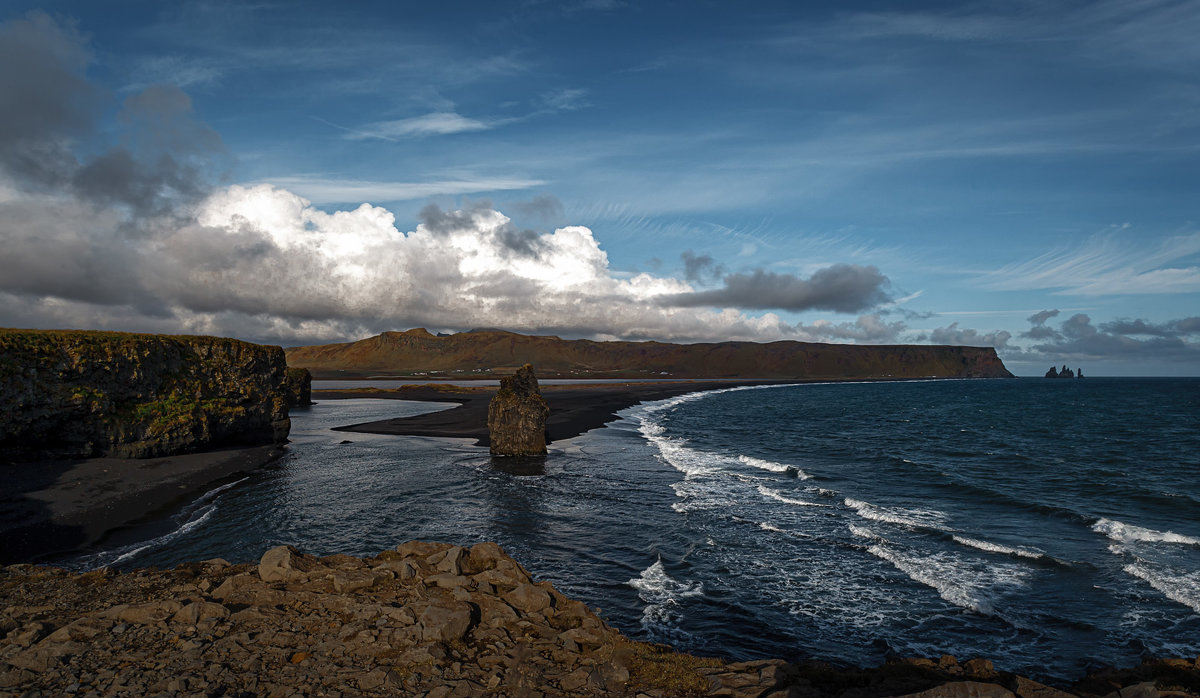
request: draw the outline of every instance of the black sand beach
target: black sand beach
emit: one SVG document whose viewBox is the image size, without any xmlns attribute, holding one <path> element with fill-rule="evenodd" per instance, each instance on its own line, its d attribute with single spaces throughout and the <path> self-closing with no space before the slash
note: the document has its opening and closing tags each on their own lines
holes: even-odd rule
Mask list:
<svg viewBox="0 0 1200 698">
<path fill-rule="evenodd" d="M 94 545 L 113 531 L 171 511 L 211 488 L 215 484 L 262 467 L 283 454 L 281 446 L 264 446 L 225 449 L 159 458 L 139 459 L 100 458 L 21 463 L 4 466 L 5 478 L 0 494 L 0 564 L 37 561 Z"/>
<path fill-rule="evenodd" d="M 161 458 L 137 459 L 101 458 L 18 463 L 5 466 L 6 478 L 0 492 L 0 534 L 6 542 L 0 548 L 0 564 L 45 560 L 98 544 L 115 531 L 169 514 L 219 483 L 261 468 L 285 453 L 280 445 L 216 450 Z M 341 427 L 342 431 L 396 435 L 471 438 L 484 446 L 488 445 L 487 406 L 497 388 L 424 385 L 388 390 L 371 389 L 313 391 L 313 400 L 370 398 L 461 403 L 458 408 L 408 418 L 392 419 Z M 547 428 L 551 442 L 567 439 L 613 421 L 617 412 L 643 401 L 657 400 L 696 391 L 732 387 L 755 381 L 691 381 L 547 386 L 542 389 L 551 409 Z"/>
<path fill-rule="evenodd" d="M 341 427 L 340 431 L 394 435 L 472 438 L 481 446 L 489 445 L 487 422 L 488 403 L 496 391 L 496 387 L 464 387 L 416 385 L 389 390 L 373 389 L 351 390 L 313 390 L 313 401 L 355 398 L 375 398 L 460 403 L 457 408 L 418 416 L 377 421 Z M 616 413 L 641 402 L 659 400 L 702 390 L 713 390 L 753 384 L 771 384 L 797 381 L 698 381 L 653 383 L 618 383 L 542 386 L 541 391 L 550 408 L 547 429 L 550 442 L 565 440 L 602 426 L 616 419 Z"/>
</svg>

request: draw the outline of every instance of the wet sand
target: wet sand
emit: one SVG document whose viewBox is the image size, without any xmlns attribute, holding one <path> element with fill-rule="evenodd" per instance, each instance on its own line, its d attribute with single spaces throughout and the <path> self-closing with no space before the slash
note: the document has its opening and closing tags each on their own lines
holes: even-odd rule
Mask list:
<svg viewBox="0 0 1200 698">
<path fill-rule="evenodd" d="M 94 545 L 114 531 L 171 512 L 217 484 L 258 469 L 282 455 L 284 449 L 277 445 L 225 449 L 151 459 L 89 458 L 3 465 L 4 477 L 0 497 L 0 564 L 47 559 Z"/>
</svg>

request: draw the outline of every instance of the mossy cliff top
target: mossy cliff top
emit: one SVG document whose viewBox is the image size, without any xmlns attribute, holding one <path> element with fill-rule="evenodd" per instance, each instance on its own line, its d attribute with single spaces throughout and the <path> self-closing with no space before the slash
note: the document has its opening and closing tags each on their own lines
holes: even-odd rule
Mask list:
<svg viewBox="0 0 1200 698">
<path fill-rule="evenodd" d="M 137 457 L 161 456 L 227 445 L 282 442 L 289 431 L 287 369 L 283 349 L 219 337 L 140 334 L 94 331 L 0 329 L 0 460 L 102 456 Z"/>
</svg>

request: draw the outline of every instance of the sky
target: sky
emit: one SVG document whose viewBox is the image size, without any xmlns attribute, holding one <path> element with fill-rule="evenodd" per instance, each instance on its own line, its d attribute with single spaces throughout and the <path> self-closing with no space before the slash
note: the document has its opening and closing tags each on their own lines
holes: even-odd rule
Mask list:
<svg viewBox="0 0 1200 698">
<path fill-rule="evenodd" d="M 1078 2 L 646 2 L 603 0 L 500 2 L 18 2 L 0 0 L 0 289 L 0 326 L 216 334 L 287 346 L 352 340 L 416 326 L 443 333 L 486 327 L 563 337 L 687 342 L 732 340 L 991 345 L 1015 374 L 1040 375 L 1053 364 L 1081 367 L 1087 375 L 1200 376 L 1200 41 L 1200 2 L 1161 0 Z"/>
</svg>

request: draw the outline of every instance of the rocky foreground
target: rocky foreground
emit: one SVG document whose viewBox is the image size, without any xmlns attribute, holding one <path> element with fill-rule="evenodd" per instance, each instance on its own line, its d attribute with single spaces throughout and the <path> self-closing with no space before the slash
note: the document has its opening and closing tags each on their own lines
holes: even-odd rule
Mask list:
<svg viewBox="0 0 1200 698">
<path fill-rule="evenodd" d="M 0 695 L 343 696 L 347 695 L 462 696 L 882 696 L 897 695 L 1050 698 L 1071 695 L 1021 677 L 999 673 L 986 660 L 906 660 L 867 670 L 833 667 L 820 661 L 791 664 L 779 660 L 733 663 L 678 654 L 665 647 L 631 641 L 606 624 L 583 603 L 566 598 L 547 582 L 534 582 L 524 568 L 491 542 L 464 548 L 441 543 L 409 542 L 368 559 L 337 555 L 318 559 L 285 546 L 265 552 L 258 565 L 232 565 L 220 559 L 182 565 L 172 570 L 98 571 L 76 574 L 53 568 L 15 565 L 0 570 Z M 1072 688 L 1076 696 L 1200 696 L 1200 670 L 1192 660 L 1173 660 L 1092 675 Z"/>
</svg>

